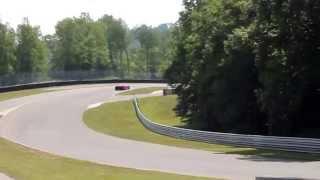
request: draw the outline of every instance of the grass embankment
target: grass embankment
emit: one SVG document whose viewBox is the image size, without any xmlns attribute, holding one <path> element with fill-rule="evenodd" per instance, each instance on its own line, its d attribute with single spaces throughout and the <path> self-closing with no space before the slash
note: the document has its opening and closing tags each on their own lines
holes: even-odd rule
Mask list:
<svg viewBox="0 0 320 180">
<path fill-rule="evenodd" d="M 44 89 L 31 89 L 29 90 L 24 90 L 8 92 L 0 93 L 0 101 L 3 101 L 8 100 L 13 98 L 17 98 L 27 96 L 43 93 L 48 92 L 50 92 L 50 90 Z"/>
<path fill-rule="evenodd" d="M 141 180 L 146 179 L 161 180 L 165 179 L 176 180 L 187 180 L 196 179 L 203 180 L 207 178 L 201 178 L 161 173 L 149 171 L 142 171 L 95 164 L 93 163 L 65 158 L 59 157 L 36 151 L 14 144 L 0 138 L 0 171 L 12 176 L 16 180 L 22 179 L 27 180 L 68 180 L 119 180 L 124 180 L 128 179 L 133 180 Z"/>
<path fill-rule="evenodd" d="M 163 96 L 165 97 L 159 96 L 161 97 L 144 98 L 140 100 L 139 101 L 139 105 L 141 110 L 145 115 L 151 119 L 155 119 L 154 121 L 161 124 L 172 126 L 186 126 L 186 125 L 183 120 L 183 119 L 177 116 L 173 109 L 175 108 L 177 100 L 177 96 Z"/>
<path fill-rule="evenodd" d="M 157 91 L 162 90 L 165 88 L 163 87 L 150 87 L 148 88 L 143 88 L 135 89 L 128 91 L 117 94 L 120 95 L 134 95 L 143 94 L 147 94 Z"/>
<path fill-rule="evenodd" d="M 70 180 L 106 180 L 104 179 L 113 180 L 123 180 L 121 179 L 140 180 L 146 179 L 161 180 L 165 179 L 172 180 L 190 180 L 196 179 L 203 180 L 208 178 L 193 177 L 162 173 L 150 171 L 142 171 L 96 164 L 84 161 L 70 159 L 52 155 L 27 148 L 8 141 L 4 139 L 0 138 L 0 172 L 7 174 L 17 180 L 21 179 L 26 180 Z M 47 91 L 43 89 L 36 89 L 32 90 L 28 90 L 5 93 L 0 93 L 0 100 L 4 100 L 30 95 L 42 93 Z"/>
<path fill-rule="evenodd" d="M 239 150 L 245 150 L 242 148 L 237 148 L 228 146 L 218 145 L 181 140 L 160 135 L 151 132 L 142 126 L 137 119 L 131 101 L 126 101 L 122 102 L 108 103 L 84 113 L 84 121 L 91 129 L 111 135 L 128 139 L 144 141 L 161 144 L 177 146 L 180 147 L 201 149 L 218 152 L 229 152 Z M 181 125 L 179 118 L 177 118 L 172 110 L 174 106 L 175 96 L 167 96 L 165 97 L 158 97 L 144 98 L 140 100 L 140 106 L 143 112 L 147 115 L 160 123 L 170 125 Z"/>
<path fill-rule="evenodd" d="M 118 102 L 105 104 L 98 108 L 87 111 L 84 115 L 84 121 L 89 127 L 97 131 L 107 134 L 123 138 L 149 142 L 153 143 L 176 146 L 178 147 L 198 149 L 210 151 L 219 153 L 261 156 L 271 158 L 277 158 L 289 160 L 308 161 L 320 160 L 320 156 L 316 155 L 299 153 L 290 153 L 282 151 L 261 150 L 252 148 L 244 148 L 221 145 L 196 142 L 176 139 L 153 133 L 143 127 L 137 119 L 131 101 L 126 101 L 124 102 Z M 187 125 L 183 123 L 180 118 L 176 116 L 173 110 L 176 104 L 176 96 L 167 96 L 165 97 L 153 97 L 140 99 L 140 107 L 147 117 L 158 123 L 174 126 L 184 126 Z"/>
</svg>

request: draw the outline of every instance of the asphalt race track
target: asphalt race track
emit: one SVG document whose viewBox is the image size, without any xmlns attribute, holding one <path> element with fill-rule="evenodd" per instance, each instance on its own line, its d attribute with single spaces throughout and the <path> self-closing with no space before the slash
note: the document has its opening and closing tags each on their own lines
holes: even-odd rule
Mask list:
<svg viewBox="0 0 320 180">
<path fill-rule="evenodd" d="M 320 179 L 320 162 L 287 161 L 272 159 L 266 159 L 258 157 L 249 157 L 238 155 L 228 155 L 196 150 L 179 148 L 141 142 L 117 138 L 98 133 L 86 127 L 82 120 L 82 113 L 86 111 L 88 106 L 102 102 L 108 102 L 129 99 L 133 97 L 115 96 L 114 84 L 104 85 L 87 85 L 63 87 L 59 87 L 57 91 L 0 102 L 0 112 L 5 112 L 6 115 L 0 119 L 0 136 L 12 141 L 26 146 L 31 148 L 58 155 L 104 164 L 144 170 L 152 170 L 180 174 L 200 176 L 217 177 L 238 180 L 244 180 L 255 179 L 256 176 L 277 177 L 287 177 Z M 135 87 L 140 87 L 159 86 L 159 84 L 131 84 Z"/>
</svg>

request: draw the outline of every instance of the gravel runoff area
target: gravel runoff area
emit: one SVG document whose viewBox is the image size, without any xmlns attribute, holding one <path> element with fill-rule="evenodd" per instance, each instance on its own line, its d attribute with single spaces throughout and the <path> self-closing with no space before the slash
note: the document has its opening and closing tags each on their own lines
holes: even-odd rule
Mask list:
<svg viewBox="0 0 320 180">
<path fill-rule="evenodd" d="M 131 99 L 133 96 L 115 96 L 114 85 L 110 85 L 94 86 L 90 85 L 72 89 L 30 96 L 17 99 L 0 102 L 0 111 L 4 111 L 16 107 L 20 107 L 2 118 L 0 122 L 0 136 L 17 143 L 46 152 L 73 158 L 104 164 L 146 170 L 151 170 L 181 174 L 198 176 L 217 177 L 240 180 L 244 180 L 253 179 L 257 176 L 288 177 L 311 178 L 320 178 L 320 162 L 286 161 L 282 161 L 269 159 L 251 158 L 247 158 L 241 155 L 229 155 L 197 150 L 180 148 L 134 141 L 109 136 L 98 133 L 86 127 L 82 120 L 82 115 L 89 105 L 104 102 L 118 101 Z M 132 84 L 133 87 L 142 87 L 159 86 L 158 84 Z"/>
</svg>

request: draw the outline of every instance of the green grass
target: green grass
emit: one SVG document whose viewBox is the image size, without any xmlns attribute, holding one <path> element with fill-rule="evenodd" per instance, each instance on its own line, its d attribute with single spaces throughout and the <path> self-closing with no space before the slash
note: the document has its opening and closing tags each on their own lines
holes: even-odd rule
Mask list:
<svg viewBox="0 0 320 180">
<path fill-rule="evenodd" d="M 0 171 L 3 172 L 17 180 L 58 180 L 123 180 L 145 180 L 143 179 L 161 180 L 165 179 L 172 180 L 204 180 L 210 178 L 205 178 L 186 176 L 162 173 L 150 171 L 142 171 L 129 169 L 95 164 L 93 163 L 55 156 L 26 148 L 7 141 L 0 138 Z"/>
<path fill-rule="evenodd" d="M 100 132 L 119 137 L 123 138 L 136 140 L 143 141 L 160 144 L 178 146 L 176 147 L 192 148 L 205 150 L 217 152 L 230 152 L 242 150 L 251 150 L 247 148 L 237 148 L 229 146 L 219 145 L 215 145 L 203 143 L 181 140 L 153 133 L 143 127 L 139 122 L 136 117 L 131 101 L 125 101 L 123 102 L 108 103 L 103 105 L 98 108 L 92 109 L 84 113 L 84 121 L 86 125 L 95 130 Z M 152 119 L 153 118 L 157 119 L 157 122 L 165 124 L 174 125 L 178 123 L 179 119 L 174 116 L 172 110 L 169 106 L 157 105 L 158 100 L 162 99 L 159 97 L 153 97 L 151 98 L 145 98 L 140 100 L 140 105 L 141 107 L 147 115 L 152 115 Z M 168 96 L 164 99 L 171 101 L 175 99 L 174 96 Z M 166 113 L 164 112 L 165 108 L 163 107 L 167 107 Z M 150 107 L 149 104 L 155 105 Z"/>
<path fill-rule="evenodd" d="M 61 180 L 123 180 L 144 180 L 148 179 L 157 180 L 161 180 L 165 179 L 172 180 L 204 180 L 210 178 L 193 177 L 149 171 L 143 171 L 95 164 L 89 162 L 60 157 L 27 148 L 8 141 L 0 137 L 0 172 L 7 174 L 17 180 Z M 43 89 L 36 89 L 32 90 L 27 90 L 5 93 L 0 93 L 0 100 L 7 100 L 13 98 L 42 93 L 47 91 Z"/>
<path fill-rule="evenodd" d="M 262 150 L 251 148 L 244 148 L 229 146 L 214 144 L 210 144 L 191 141 L 182 140 L 169 137 L 153 133 L 143 127 L 137 119 L 131 101 L 125 101 L 123 102 L 118 102 L 105 104 L 97 108 L 87 111 L 84 115 L 84 121 L 87 125 L 89 127 L 99 132 L 123 138 L 160 144 L 167 145 L 211 151 L 216 153 L 237 154 L 249 156 L 259 156 L 269 158 L 273 158 L 297 161 L 311 161 L 320 160 L 320 156 L 311 154 L 299 153 L 292 153 L 281 151 Z M 186 126 L 179 117 L 176 116 L 173 110 L 176 104 L 176 96 L 167 96 L 165 97 L 152 97 L 140 99 L 140 107 L 147 117 L 158 123 L 174 126 Z"/>
<path fill-rule="evenodd" d="M 173 109 L 176 107 L 177 97 L 175 96 L 165 96 L 163 97 L 159 96 L 161 97 L 144 98 L 140 100 L 139 101 L 140 108 L 143 113 L 148 117 L 158 123 L 171 126 L 183 126 L 187 125 L 183 122 L 183 119 L 177 116 L 176 115 Z"/>
<path fill-rule="evenodd" d="M 47 92 L 51 92 L 51 90 L 41 89 L 31 89 L 29 90 L 24 90 L 8 92 L 0 93 L 0 101 L 3 101 L 8 100 L 13 98 L 17 98 L 27 96 L 43 93 Z"/>
<path fill-rule="evenodd" d="M 150 87 L 148 88 L 141 88 L 128 91 L 121 93 L 117 94 L 120 95 L 131 95 L 146 94 L 151 93 L 155 91 L 163 90 L 165 88 L 161 87 Z"/>
</svg>

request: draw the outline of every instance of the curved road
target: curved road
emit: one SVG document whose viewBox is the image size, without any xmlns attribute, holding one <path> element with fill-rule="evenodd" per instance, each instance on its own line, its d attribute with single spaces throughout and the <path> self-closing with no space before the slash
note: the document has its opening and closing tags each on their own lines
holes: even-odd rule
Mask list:
<svg viewBox="0 0 320 180">
<path fill-rule="evenodd" d="M 57 88 L 59 91 L 25 97 L 8 101 L 0 102 L 0 111 L 8 113 L 6 116 L 0 119 L 0 136 L 17 143 L 46 152 L 72 158 L 110 165 L 146 170 L 151 170 L 189 175 L 213 177 L 219 177 L 238 180 L 253 180 L 256 176 L 279 177 L 314 178 L 320 178 L 320 162 L 295 162 L 249 157 L 237 155 L 228 155 L 196 150 L 179 148 L 122 139 L 98 133 L 86 127 L 82 120 L 82 115 L 89 105 L 95 104 L 101 102 L 117 101 L 132 98 L 128 97 L 115 96 L 113 89 L 113 85 L 95 85 L 63 87 Z M 155 84 L 131 84 L 135 87 L 139 87 L 160 86 Z"/>
</svg>

